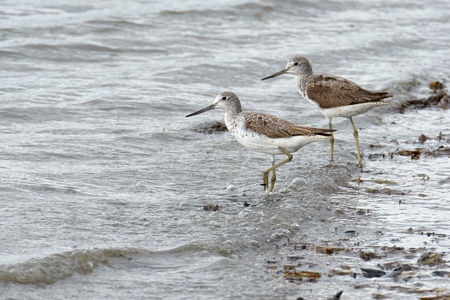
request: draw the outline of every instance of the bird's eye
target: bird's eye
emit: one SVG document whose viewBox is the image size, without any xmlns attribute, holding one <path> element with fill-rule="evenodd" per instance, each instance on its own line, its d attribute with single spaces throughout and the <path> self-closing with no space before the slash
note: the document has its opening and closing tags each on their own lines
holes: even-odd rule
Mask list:
<svg viewBox="0 0 450 300">
<path fill-rule="evenodd" d="M 226 100 L 227 98 L 226 97 L 222 97 L 221 101 L 222 100 Z"/>
<path fill-rule="evenodd" d="M 298 66 L 298 62 L 296 62 L 295 61 L 294 66 Z"/>
</svg>

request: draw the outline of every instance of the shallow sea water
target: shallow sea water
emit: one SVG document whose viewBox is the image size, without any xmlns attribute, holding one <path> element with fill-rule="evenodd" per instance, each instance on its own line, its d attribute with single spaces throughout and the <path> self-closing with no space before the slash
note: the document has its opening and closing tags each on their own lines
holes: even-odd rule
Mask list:
<svg viewBox="0 0 450 300">
<path fill-rule="evenodd" d="M 407 299 L 450 295 L 448 258 L 449 246 L 449 111 L 438 106 L 398 108 L 402 102 L 430 97 L 429 83 L 435 80 L 449 83 L 449 1 L 436 1 L 431 5 L 422 1 L 264 1 L 235 0 L 224 3 L 217 1 L 104 1 L 84 2 L 58 1 L 3 1 L 0 12 L 0 52 L 2 83 L 0 87 L 0 291 L 3 299 L 190 299 L 244 298 L 263 299 L 327 299 L 343 290 L 342 299 Z M 294 155 L 294 161 L 280 168 L 274 193 L 268 194 L 260 187 L 262 171 L 270 165 L 270 157 L 244 149 L 226 132 L 202 133 L 202 129 L 223 118 L 222 112 L 213 111 L 186 120 L 184 116 L 210 104 L 219 92 L 232 89 L 241 99 L 244 109 L 271 113 L 303 125 L 327 128 L 327 121 L 297 93 L 291 76 L 260 82 L 261 78 L 283 69 L 289 56 L 302 53 L 310 59 L 316 72 L 342 75 L 369 89 L 387 91 L 394 95 L 391 107 L 378 108 L 355 118 L 364 155 L 364 169 L 357 170 L 351 125 L 344 119 L 335 119 L 336 137 L 335 163 L 329 163 L 329 143 L 317 143 L 306 146 Z M 444 261 L 435 266 L 419 264 L 420 257 L 429 252 L 442 255 Z M 386 274 L 377 278 L 366 278 L 361 268 L 383 270 Z M 400 155 L 401 151 L 422 150 L 419 160 Z M 204 211 L 206 204 L 219 205 L 219 211 Z M 429 139 L 419 142 L 422 133 Z"/>
</svg>

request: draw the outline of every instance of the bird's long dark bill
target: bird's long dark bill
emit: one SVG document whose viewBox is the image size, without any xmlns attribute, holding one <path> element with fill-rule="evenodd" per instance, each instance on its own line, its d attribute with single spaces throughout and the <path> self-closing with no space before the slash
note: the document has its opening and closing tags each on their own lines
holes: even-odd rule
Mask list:
<svg viewBox="0 0 450 300">
<path fill-rule="evenodd" d="M 215 108 L 215 105 L 213 104 L 211 105 L 206 107 L 196 112 L 192 113 L 188 115 L 185 116 L 188 117 L 189 117 L 197 115 L 207 111 L 211 110 Z"/>
<path fill-rule="evenodd" d="M 287 71 L 287 69 L 285 69 L 276 73 L 261 79 L 262 80 L 264 80 L 276 77 L 286 73 Z"/>
</svg>

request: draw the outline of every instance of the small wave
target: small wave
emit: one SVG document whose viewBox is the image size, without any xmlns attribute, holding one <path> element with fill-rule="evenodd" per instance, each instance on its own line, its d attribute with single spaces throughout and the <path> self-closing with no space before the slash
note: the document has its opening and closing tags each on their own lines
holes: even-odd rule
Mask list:
<svg viewBox="0 0 450 300">
<path fill-rule="evenodd" d="M 121 52 L 120 48 L 115 48 L 107 46 L 94 43 L 82 43 L 60 44 L 55 45 L 51 44 L 47 44 L 40 43 L 36 44 L 29 44 L 24 46 L 24 47 L 33 49 L 44 50 L 63 50 L 67 49 L 70 50 L 70 49 L 86 51 L 105 52 Z"/>
<path fill-rule="evenodd" d="M 205 11 L 195 10 L 184 10 L 180 11 L 172 10 L 162 10 L 160 13 L 161 15 L 170 16 L 184 15 L 195 14 L 202 14 L 206 13 Z"/>
<path fill-rule="evenodd" d="M 203 16 L 221 16 L 234 17 L 239 15 L 243 13 L 245 14 L 249 13 L 252 14 L 260 12 L 261 10 L 265 11 L 274 9 L 268 2 L 264 1 L 260 3 L 251 2 L 235 5 L 236 6 L 216 7 L 208 9 L 202 9 L 190 8 L 183 10 L 169 9 L 160 11 L 160 14 L 164 16 L 181 16 L 179 15 L 196 16 L 198 15 Z"/>
<path fill-rule="evenodd" d="M 128 261 L 133 257 L 139 256 L 159 258 L 161 255 L 175 257 L 179 255 L 192 255 L 192 253 L 202 253 L 205 251 L 218 254 L 226 257 L 229 253 L 219 248 L 200 245 L 194 243 L 163 250 L 154 251 L 135 248 L 122 248 L 100 249 L 96 248 L 88 250 L 76 250 L 53 254 L 43 258 L 30 260 L 25 262 L 8 265 L 0 265 L 0 282 L 4 282 L 37 285 L 44 285 L 51 284 L 69 277 L 75 274 L 80 274 L 85 275 L 91 273 L 98 267 L 108 265 L 117 261 L 116 259 L 125 259 Z"/>
<path fill-rule="evenodd" d="M 15 51 L 7 50 L 0 50 L 0 56 L 5 57 L 23 57 L 25 56 L 20 53 Z"/>
<path fill-rule="evenodd" d="M 43 59 L 53 61 L 91 61 L 89 62 L 102 61 L 106 56 L 109 60 L 110 55 L 114 55 L 126 51 L 118 47 L 105 45 L 94 42 L 86 41 L 88 42 L 72 43 L 59 43 L 55 44 L 39 43 L 35 43 L 25 44 L 17 47 L 18 51 L 24 56 L 26 57 Z M 90 55 L 86 55 L 87 52 Z"/>
<path fill-rule="evenodd" d="M 71 276 L 76 273 L 83 274 L 91 273 L 94 269 L 101 265 L 106 265 L 109 257 L 120 255 L 121 251 L 117 250 L 106 250 L 94 249 L 92 250 L 78 250 L 54 254 L 41 259 L 33 259 L 26 262 L 10 265 L 0 265 L 0 282 L 9 282 L 25 284 L 51 284 L 57 281 Z"/>
<path fill-rule="evenodd" d="M 144 23 L 148 21 L 149 20 L 145 20 L 142 22 L 133 21 L 127 20 L 123 20 L 119 19 L 115 20 L 114 19 L 112 20 L 92 20 L 85 22 L 88 24 L 104 26 L 110 26 L 114 28 L 133 27 L 145 27 L 143 28 L 150 27 L 155 27 L 154 24 Z"/>
</svg>

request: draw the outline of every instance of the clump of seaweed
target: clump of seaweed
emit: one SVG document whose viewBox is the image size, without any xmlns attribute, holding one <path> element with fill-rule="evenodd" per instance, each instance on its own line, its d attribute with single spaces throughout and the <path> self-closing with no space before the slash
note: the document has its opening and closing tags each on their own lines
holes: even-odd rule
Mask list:
<svg viewBox="0 0 450 300">
<path fill-rule="evenodd" d="M 438 106 L 444 109 L 450 108 L 450 101 L 449 96 L 447 90 L 445 86 L 442 82 L 438 81 L 434 81 L 429 84 L 432 94 L 427 98 L 416 99 L 412 100 L 408 100 L 402 103 L 402 109 L 407 107 L 411 107 L 419 109 L 431 106 Z"/>
</svg>

